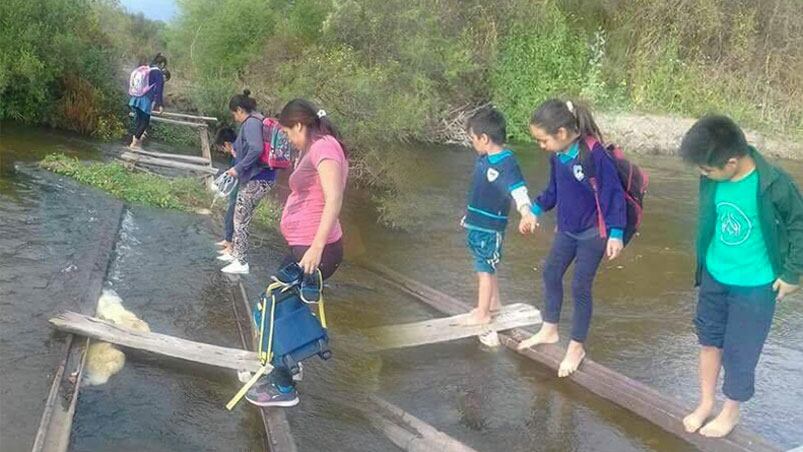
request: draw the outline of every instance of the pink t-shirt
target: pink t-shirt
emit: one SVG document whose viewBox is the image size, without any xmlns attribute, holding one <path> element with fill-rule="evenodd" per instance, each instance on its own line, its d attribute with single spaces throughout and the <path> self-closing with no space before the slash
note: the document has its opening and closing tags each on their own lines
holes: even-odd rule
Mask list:
<svg viewBox="0 0 803 452">
<path fill-rule="evenodd" d="M 307 246 L 311 245 L 317 232 L 322 216 L 325 204 L 324 194 L 317 169 L 322 160 L 332 160 L 340 167 L 342 176 L 341 187 L 345 189 L 348 173 L 348 164 L 343 149 L 334 137 L 327 135 L 314 142 L 308 151 L 301 157 L 289 178 L 289 186 L 291 191 L 283 210 L 281 222 L 281 232 L 290 246 Z M 327 238 L 327 244 L 334 243 L 342 237 L 342 228 L 338 220 Z"/>
</svg>

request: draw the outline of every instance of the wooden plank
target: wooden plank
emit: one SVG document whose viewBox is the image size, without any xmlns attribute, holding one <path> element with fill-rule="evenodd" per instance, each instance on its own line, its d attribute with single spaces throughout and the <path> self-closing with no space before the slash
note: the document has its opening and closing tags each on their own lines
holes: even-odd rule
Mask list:
<svg viewBox="0 0 803 452">
<path fill-rule="evenodd" d="M 217 118 L 213 117 L 202 116 L 192 115 L 181 113 L 162 111 L 159 116 L 171 117 L 175 118 L 188 119 L 198 121 L 202 121 L 217 122 L 218 120 Z"/>
<path fill-rule="evenodd" d="M 194 128 L 207 127 L 206 123 L 200 122 L 191 122 L 172 119 L 162 117 L 155 113 L 151 115 L 150 120 L 152 121 L 165 123 L 177 125 L 188 126 Z M 133 112 L 128 114 L 131 117 L 135 116 Z"/>
<path fill-rule="evenodd" d="M 261 368 L 256 353 L 249 351 L 229 348 L 197 342 L 157 333 L 133 331 L 116 324 L 93 317 L 73 312 L 67 312 L 50 319 L 50 323 L 57 329 L 86 337 L 127 347 L 185 360 L 218 367 L 255 372 Z"/>
<path fill-rule="evenodd" d="M 476 452 L 476 450 L 458 441 L 445 433 L 440 431 L 397 406 L 372 394 L 369 399 L 376 408 L 368 417 L 369 421 L 378 429 L 384 433 L 393 443 L 406 452 L 428 452 L 432 451 L 451 452 Z"/>
<path fill-rule="evenodd" d="M 85 363 L 85 351 L 88 345 L 88 340 L 82 340 L 72 335 L 68 335 L 65 346 L 64 356 L 57 367 L 34 440 L 32 448 L 32 452 L 62 452 L 68 449 L 73 419 Z M 115 202 L 96 238 L 97 245 L 87 259 L 89 271 L 80 274 L 79 287 L 85 287 L 77 302 L 78 308 L 85 313 L 94 312 L 108 270 L 119 229 L 123 219 L 124 207 L 122 203 Z M 76 378 L 71 381 L 69 372 L 75 368 Z"/>
<path fill-rule="evenodd" d="M 202 157 L 210 162 L 211 162 L 211 152 L 209 139 L 208 132 L 208 128 L 206 127 L 198 128 L 200 137 L 201 145 Z"/>
<path fill-rule="evenodd" d="M 132 153 L 144 155 L 152 157 L 168 159 L 178 160 L 205 165 L 211 165 L 211 160 L 207 158 L 187 155 L 166 153 L 137 149 L 125 148 L 124 152 L 132 152 Z"/>
<path fill-rule="evenodd" d="M 297 452 L 297 447 L 288 422 L 285 409 L 281 408 L 256 407 L 260 413 L 266 434 L 266 449 L 272 452 Z M 244 347 L 252 350 L 256 348 L 256 336 L 254 328 L 254 323 L 251 319 L 251 308 L 247 294 L 241 278 L 237 277 L 237 286 L 232 288 L 233 296 L 233 306 L 235 317 Z"/>
<path fill-rule="evenodd" d="M 136 163 L 140 163 L 177 169 L 181 169 L 186 170 L 210 174 L 216 174 L 218 170 L 209 166 L 203 166 L 187 163 L 152 157 L 142 155 L 138 155 L 127 151 L 122 153 L 119 157 L 124 160 L 130 161 Z"/>
<path fill-rule="evenodd" d="M 448 341 L 475 336 L 488 331 L 499 331 L 537 324 L 541 323 L 541 316 L 539 311 L 531 305 L 518 303 L 503 306 L 490 324 L 469 326 L 464 324 L 469 315 L 468 313 L 460 314 L 455 316 L 405 324 L 384 326 L 367 330 L 367 335 L 371 338 L 377 349 L 402 348 Z"/>
<path fill-rule="evenodd" d="M 706 438 L 701 435 L 686 433 L 682 425 L 682 419 L 692 408 L 674 398 L 662 395 L 651 387 L 631 379 L 586 358 L 578 370 L 567 378 L 595 394 L 627 409 L 704 451 L 720 452 L 741 451 L 782 451 L 781 447 L 740 425 L 726 437 L 721 439 Z M 469 305 L 448 295 L 413 280 L 398 272 L 380 264 L 364 262 L 363 266 L 405 292 L 436 309 L 450 315 L 458 314 L 469 309 Z M 519 328 L 508 333 L 499 333 L 502 344 L 514 351 L 556 370 L 564 354 L 564 350 L 556 345 L 546 345 L 519 351 L 517 348 L 520 341 L 534 333 Z"/>
</svg>

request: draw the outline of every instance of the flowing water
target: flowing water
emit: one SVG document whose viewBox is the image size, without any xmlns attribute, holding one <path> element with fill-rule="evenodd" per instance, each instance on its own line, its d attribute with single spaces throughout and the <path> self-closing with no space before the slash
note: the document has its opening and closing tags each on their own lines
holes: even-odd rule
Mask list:
<svg viewBox="0 0 803 452">
<path fill-rule="evenodd" d="M 368 356 L 359 333 L 361 328 L 430 318 L 439 314 L 360 269 L 355 257 L 376 260 L 465 300 L 474 300 L 475 282 L 458 224 L 473 161 L 470 151 L 448 148 L 405 151 L 416 170 L 410 188 L 418 205 L 419 226 L 406 233 L 377 227 L 368 192 L 350 191 L 346 223 L 351 258 L 331 280 L 327 298 L 335 360 L 308 362 L 300 388 L 302 403 L 287 414 L 300 450 L 395 450 L 383 434 L 370 426 L 364 394 L 372 391 L 478 450 L 690 450 L 689 446 L 651 424 L 569 382 L 556 380 L 552 371 L 508 351 L 486 349 L 470 339 Z M 46 319 L 61 310 L 76 309 L 70 303 L 80 292 L 72 276 L 81 269 L 111 201 L 104 194 L 37 168 L 34 163 L 49 152 L 66 152 L 88 160 L 106 158 L 112 147 L 45 130 L 6 125 L 0 130 L 0 378 L 0 451 L 29 450 L 54 370 L 63 351 L 63 336 L 51 330 Z M 691 321 L 695 298 L 692 282 L 696 186 L 694 173 L 671 158 L 641 158 L 653 180 L 643 234 L 628 247 L 622 259 L 604 265 L 595 287 L 595 309 L 589 353 L 596 361 L 691 403 L 695 394 L 695 341 Z M 128 351 L 125 368 L 104 386 L 82 388 L 73 429 L 72 450 L 260 450 L 263 441 L 261 419 L 244 403 L 229 413 L 223 406 L 239 385 L 233 372 Z M 225 346 L 240 347 L 232 312 L 231 282 L 219 273 L 212 243 L 218 239 L 219 224 L 205 217 L 128 205 L 106 283 L 120 294 L 126 307 L 150 324 L 153 331 Z M 744 424 L 787 447 L 803 443 L 803 309 L 798 296 L 781 304 L 759 368 L 757 397 L 745 407 Z M 539 268 L 551 241 L 552 217 L 548 215 L 535 238 L 522 238 L 510 230 L 500 273 L 503 301 L 541 304 Z M 284 252 L 278 236 L 270 233 L 254 240 L 251 275 L 245 279 L 248 296 L 255 297 Z M 532 191 L 545 183 L 545 158 L 528 146 L 516 149 Z M 780 162 L 799 180 L 803 177 L 803 164 Z M 572 312 L 567 302 L 563 324 Z"/>
</svg>

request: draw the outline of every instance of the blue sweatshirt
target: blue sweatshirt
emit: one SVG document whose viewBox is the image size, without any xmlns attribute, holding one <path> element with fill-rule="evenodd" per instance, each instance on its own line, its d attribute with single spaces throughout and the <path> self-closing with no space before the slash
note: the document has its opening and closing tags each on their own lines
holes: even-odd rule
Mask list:
<svg viewBox="0 0 803 452">
<path fill-rule="evenodd" d="M 601 144 L 597 143 L 590 153 L 579 153 L 579 139 L 566 152 L 555 154 L 550 157 L 550 177 L 547 187 L 534 201 L 532 211 L 537 216 L 557 206 L 557 231 L 578 234 L 598 226 L 597 207 L 593 189 L 585 174 L 588 163 L 581 165 L 580 154 L 584 154 L 586 159 L 593 159 L 599 192 L 599 201 L 606 227 L 611 238 L 622 238 L 626 222 L 626 206 L 624 192 L 615 165 Z"/>
<path fill-rule="evenodd" d="M 234 167 L 238 175 L 239 183 L 241 187 L 251 180 L 275 180 L 275 171 L 265 167 L 260 161 L 260 157 L 263 151 L 263 129 L 262 120 L 264 119 L 262 115 L 257 112 L 253 113 L 242 123 L 236 139 L 233 145 L 237 153 L 236 163 Z"/>
</svg>

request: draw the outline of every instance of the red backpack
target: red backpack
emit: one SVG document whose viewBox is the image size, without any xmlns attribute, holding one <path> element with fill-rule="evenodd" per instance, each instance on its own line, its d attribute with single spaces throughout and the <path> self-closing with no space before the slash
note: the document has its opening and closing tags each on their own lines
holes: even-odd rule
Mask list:
<svg viewBox="0 0 803 452">
<path fill-rule="evenodd" d="M 610 143 L 608 146 L 602 145 L 606 156 L 614 162 L 625 195 L 627 219 L 623 239 L 625 246 L 638 231 L 643 217 L 643 203 L 649 182 L 649 175 L 636 165 L 625 158 L 624 151 L 618 146 Z M 607 238 L 607 231 L 603 214 L 600 207 L 598 185 L 596 177 L 596 170 L 593 158 L 588 158 L 588 167 L 584 169 L 594 192 L 597 206 L 598 226 L 602 238 Z M 591 153 L 597 143 L 602 144 L 595 137 L 589 136 L 585 138 L 586 146 Z"/>
<path fill-rule="evenodd" d="M 282 129 L 278 121 L 274 118 L 270 118 L 266 117 L 262 122 L 263 128 L 263 150 L 260 156 L 260 162 L 266 165 L 272 169 L 286 169 L 290 167 L 292 162 L 292 157 L 291 148 L 287 136 Z"/>
</svg>

